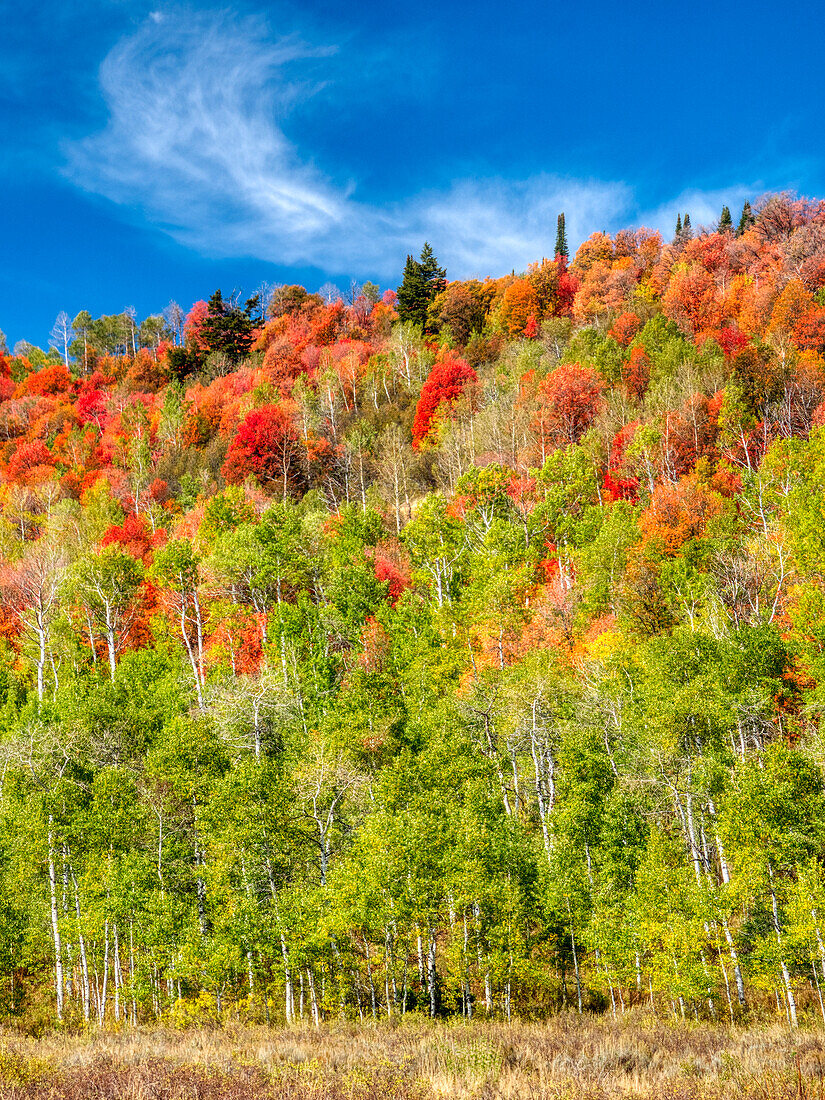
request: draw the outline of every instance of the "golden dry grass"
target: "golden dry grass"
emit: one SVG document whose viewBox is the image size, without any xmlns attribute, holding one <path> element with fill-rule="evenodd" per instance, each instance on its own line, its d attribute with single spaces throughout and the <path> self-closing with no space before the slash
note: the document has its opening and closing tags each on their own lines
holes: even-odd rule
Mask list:
<svg viewBox="0 0 825 1100">
<path fill-rule="evenodd" d="M 7 1031 L 0 1033 L 0 1096 L 5 1100 L 328 1100 L 467 1100 L 471 1098 L 597 1100 L 624 1096 L 660 1100 L 825 1100 L 825 1031 L 802 1031 L 792 1035 L 778 1026 L 731 1028 L 708 1025 L 671 1025 L 637 1014 L 620 1021 L 564 1014 L 545 1023 L 492 1023 L 434 1025 L 416 1018 L 397 1026 L 340 1023 L 313 1029 L 232 1028 L 175 1032 L 158 1028 L 73 1035 L 55 1033 L 37 1040 Z"/>
</svg>

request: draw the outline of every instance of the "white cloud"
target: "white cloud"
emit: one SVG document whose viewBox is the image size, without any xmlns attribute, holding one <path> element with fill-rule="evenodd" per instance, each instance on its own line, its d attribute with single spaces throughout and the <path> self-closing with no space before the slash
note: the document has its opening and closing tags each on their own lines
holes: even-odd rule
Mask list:
<svg viewBox="0 0 825 1100">
<path fill-rule="evenodd" d="M 284 265 L 313 265 L 329 272 L 358 272 L 389 276 L 397 274 L 404 256 L 429 238 L 452 276 L 498 274 L 549 254 L 554 245 L 557 213 L 564 209 L 571 244 L 595 230 L 627 224 L 638 210 L 631 189 L 624 183 L 542 175 L 523 180 L 456 180 L 449 188 L 380 206 L 358 200 L 353 188 L 336 184 L 287 138 L 283 127 L 295 103 L 321 90 L 304 79 L 310 62 L 330 55 L 330 47 L 313 47 L 291 35 L 274 40 L 263 20 L 220 12 L 169 12 L 153 11 L 143 25 L 113 49 L 100 68 L 100 84 L 110 116 L 103 131 L 67 146 L 67 174 L 78 186 L 138 210 L 181 243 L 210 256 L 249 256 Z M 722 201 L 734 200 L 733 192 L 724 197 L 688 193 L 652 212 L 644 222 L 669 232 L 677 210 L 690 210 L 694 225 L 716 217 Z"/>
</svg>

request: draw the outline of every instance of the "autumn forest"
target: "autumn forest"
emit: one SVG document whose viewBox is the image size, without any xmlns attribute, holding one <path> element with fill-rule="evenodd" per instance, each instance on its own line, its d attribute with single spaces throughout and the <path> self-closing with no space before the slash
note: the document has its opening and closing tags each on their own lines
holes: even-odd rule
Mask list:
<svg viewBox="0 0 825 1100">
<path fill-rule="evenodd" d="M 399 264 L 397 286 L 204 288 L 204 300 L 149 315 L 59 315 L 46 350 L 22 341 L 0 356 L 0 1017 L 34 1027 L 201 1023 L 237 1019 L 263 1024 L 424 1017 L 505 1021 L 594 1012 L 616 1020 L 636 1007 L 673 1021 L 825 1023 L 825 204 L 774 193 L 701 228 L 681 214 L 670 239 L 645 229 L 593 234 L 573 252 L 560 216 L 554 255 L 498 279 L 452 280 L 429 244 Z"/>
</svg>

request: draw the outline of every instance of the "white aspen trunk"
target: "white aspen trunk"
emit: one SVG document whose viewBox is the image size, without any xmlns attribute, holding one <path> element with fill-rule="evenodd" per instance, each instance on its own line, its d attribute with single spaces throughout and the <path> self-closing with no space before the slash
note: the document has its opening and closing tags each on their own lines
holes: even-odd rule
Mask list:
<svg viewBox="0 0 825 1100">
<path fill-rule="evenodd" d="M 129 970 L 131 1002 L 132 1022 L 133 1027 L 137 1025 L 136 995 L 135 992 L 135 960 L 134 941 L 133 922 L 130 917 L 130 947 Z"/>
<path fill-rule="evenodd" d="M 53 815 L 49 813 L 48 822 L 48 872 L 50 891 L 50 906 L 51 922 L 55 953 L 55 970 L 56 1012 L 58 1021 L 63 1022 L 64 1006 L 64 985 L 62 947 L 58 913 L 54 856 L 53 833 Z"/>
<path fill-rule="evenodd" d="M 104 956 L 104 963 L 102 987 L 99 1003 L 99 1026 L 103 1025 L 105 1017 L 108 986 L 109 962 L 109 924 L 108 919 L 105 921 Z"/>
<path fill-rule="evenodd" d="M 377 1019 L 377 999 L 372 970 L 370 949 L 367 937 L 363 934 L 362 939 L 364 947 L 367 966 L 368 981 L 371 999 L 371 1006 L 373 1019 Z"/>
<path fill-rule="evenodd" d="M 727 918 L 723 916 L 722 924 L 725 937 L 734 970 L 734 975 L 737 992 L 737 998 L 741 1008 L 746 1009 L 746 1002 L 744 982 L 738 956 Z M 730 883 L 730 874 L 723 847 L 718 833 L 714 831 L 714 840 L 719 857 L 722 882 L 726 885 Z M 710 801 L 709 808 L 711 816 L 715 819 L 715 805 Z"/>
<path fill-rule="evenodd" d="M 470 984 L 469 951 L 469 937 L 466 910 L 463 914 L 463 952 L 464 986 L 463 995 L 465 1014 L 467 1019 L 472 1019 L 472 1000 Z"/>
<path fill-rule="evenodd" d="M 42 703 L 44 692 L 44 673 L 46 658 L 46 633 L 42 626 L 39 624 L 37 629 L 39 653 L 37 663 L 37 685 L 38 701 Z"/>
<path fill-rule="evenodd" d="M 778 904 L 773 883 L 773 873 L 771 865 L 768 861 L 769 890 L 770 889 L 774 930 L 780 952 L 780 965 L 787 1001 L 790 1026 L 795 1029 L 798 1025 L 795 999 L 788 969 L 785 961 L 782 943 L 782 937 L 778 911 Z"/>
<path fill-rule="evenodd" d="M 293 1024 L 295 1015 L 294 1008 L 294 993 L 292 972 L 289 962 L 289 957 L 286 942 L 282 932 L 280 938 L 285 977 L 285 1015 L 287 1024 Z"/>
<path fill-rule="evenodd" d="M 583 1010 L 582 1001 L 582 990 L 578 958 L 573 925 L 572 914 L 569 897 L 566 898 L 570 925 L 570 930 L 572 951 L 574 964 L 574 969 L 577 993 L 578 1014 L 581 1015 Z"/>
<path fill-rule="evenodd" d="M 475 921 L 476 943 L 476 947 L 479 970 L 484 970 L 484 994 L 485 1011 L 488 1017 L 492 1011 L 492 991 L 490 973 L 488 968 L 484 966 L 481 944 L 481 921 L 480 906 L 478 902 L 473 902 L 473 912 Z"/>
<path fill-rule="evenodd" d="M 197 590 L 193 588 L 193 603 L 195 614 L 198 674 L 200 684 L 202 688 L 205 683 L 203 655 L 203 625 L 200 605 Z"/>
<path fill-rule="evenodd" d="M 182 636 L 191 668 L 192 668 L 199 708 L 202 712 L 204 708 L 203 690 L 198 663 L 189 635 L 187 624 L 186 606 L 185 597 L 181 595 L 180 610 L 180 624 Z"/>
<path fill-rule="evenodd" d="M 73 869 L 71 873 L 75 898 L 75 906 L 78 934 L 78 939 L 81 963 L 81 986 L 84 1021 L 88 1023 L 90 1019 L 90 988 L 88 962 L 85 938 L 83 934 L 78 886 Z"/>
<path fill-rule="evenodd" d="M 313 1023 L 316 1028 L 320 1027 L 321 1020 L 314 976 L 311 968 L 307 968 L 307 975 L 310 997 L 310 1005 Z"/>
<path fill-rule="evenodd" d="M 114 683 L 116 668 L 116 654 L 115 633 L 114 624 L 112 620 L 112 610 L 107 602 L 105 619 L 106 621 L 106 634 L 110 673 L 110 679 Z"/>
<path fill-rule="evenodd" d="M 427 973 L 430 1011 L 431 1018 L 435 1018 L 437 1011 L 437 981 L 436 958 L 436 945 L 435 938 L 432 928 L 428 930 L 429 938 L 428 963 Z"/>
<path fill-rule="evenodd" d="M 118 930 L 118 926 L 115 922 L 113 925 L 113 975 L 115 995 L 114 1008 L 115 1021 L 118 1022 L 120 1018 L 121 1002 L 121 993 L 123 989 L 123 981 L 120 956 L 120 950 Z M 125 1006 L 124 1004 L 123 1011 L 124 1019 L 126 1014 Z"/>
</svg>

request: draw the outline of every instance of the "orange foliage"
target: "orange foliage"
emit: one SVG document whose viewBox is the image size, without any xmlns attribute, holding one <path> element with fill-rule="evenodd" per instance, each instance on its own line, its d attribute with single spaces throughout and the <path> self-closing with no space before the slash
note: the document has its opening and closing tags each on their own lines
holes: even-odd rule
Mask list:
<svg viewBox="0 0 825 1100">
<path fill-rule="evenodd" d="M 710 522 L 722 513 L 723 503 L 721 496 L 699 482 L 697 474 L 693 473 L 683 478 L 678 483 L 664 482 L 656 486 L 650 504 L 638 520 L 645 544 L 651 544 L 665 555 L 674 555 L 688 539 L 704 535 Z"/>
<path fill-rule="evenodd" d="M 715 281 L 709 273 L 698 265 L 679 270 L 671 279 L 661 302 L 666 316 L 675 321 L 686 334 L 697 339 L 721 328 L 723 317 L 722 304 Z"/>
<path fill-rule="evenodd" d="M 501 306 L 500 317 L 503 328 L 511 337 L 524 335 L 525 329 L 531 316 L 534 321 L 539 311 L 539 299 L 531 282 L 526 279 L 519 279 L 508 286 L 504 293 Z"/>
<path fill-rule="evenodd" d="M 622 312 L 615 320 L 608 334 L 614 338 L 620 345 L 626 347 L 630 345 L 641 328 L 641 320 L 635 313 L 627 312 Z"/>
</svg>

